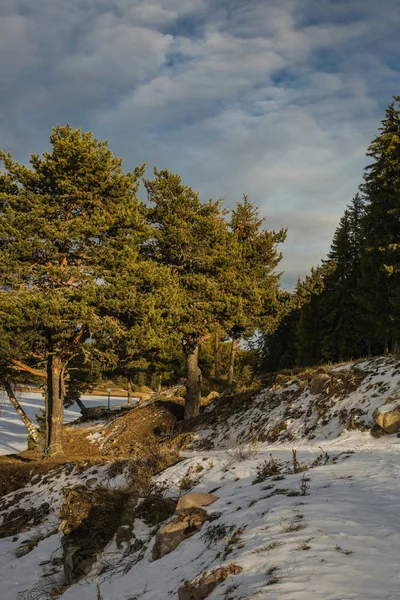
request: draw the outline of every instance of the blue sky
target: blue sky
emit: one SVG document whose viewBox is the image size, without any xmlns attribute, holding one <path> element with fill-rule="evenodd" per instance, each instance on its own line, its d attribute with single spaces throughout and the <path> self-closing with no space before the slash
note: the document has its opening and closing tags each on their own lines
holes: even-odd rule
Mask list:
<svg viewBox="0 0 400 600">
<path fill-rule="evenodd" d="M 203 199 L 223 196 L 230 207 L 246 192 L 259 205 L 271 228 L 288 227 L 288 241 L 282 246 L 284 282 L 288 287 L 326 255 L 337 222 L 361 181 L 367 146 L 376 133 L 384 111 L 394 94 L 400 94 L 399 0 L 167 0 L 141 1 L 127 0 L 0 0 L 0 148 L 11 151 L 17 159 L 26 162 L 30 153 L 44 151 L 51 127 L 58 122 L 90 129 L 101 139 L 107 138 L 114 152 L 124 158 L 127 170 L 143 162 L 180 173 L 185 182 L 199 191 Z"/>
</svg>

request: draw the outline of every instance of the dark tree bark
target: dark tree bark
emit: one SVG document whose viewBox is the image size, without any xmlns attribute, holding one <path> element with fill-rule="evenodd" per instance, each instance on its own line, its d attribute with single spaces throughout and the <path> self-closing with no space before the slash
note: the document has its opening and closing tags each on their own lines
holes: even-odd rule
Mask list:
<svg viewBox="0 0 400 600">
<path fill-rule="evenodd" d="M 201 394 L 201 371 L 198 365 L 199 349 L 199 343 L 194 343 L 189 346 L 191 347 L 186 348 L 187 366 L 186 394 L 185 403 L 185 420 L 189 420 L 198 416 L 199 415 Z"/>
<path fill-rule="evenodd" d="M 384 345 L 384 353 L 385 355 L 389 354 L 389 340 L 388 335 L 385 336 Z"/>
<path fill-rule="evenodd" d="M 76 403 L 80 409 L 82 415 L 85 416 L 87 413 L 87 408 L 82 401 L 78 395 L 75 400 Z"/>
<path fill-rule="evenodd" d="M 130 405 L 132 404 L 132 386 L 130 381 L 128 381 L 127 386 L 127 404 Z"/>
<path fill-rule="evenodd" d="M 32 438 L 37 445 L 40 445 L 41 439 L 36 427 L 32 420 L 28 417 L 15 395 L 11 385 L 8 380 L 2 380 L 1 383 L 3 384 L 9 399 L 11 403 L 20 417 L 27 429 Z"/>
<path fill-rule="evenodd" d="M 218 331 L 215 335 L 214 356 L 214 361 L 215 378 L 219 381 L 221 377 L 220 366 L 220 343 Z"/>
<path fill-rule="evenodd" d="M 46 451 L 49 456 L 54 456 L 63 452 L 62 445 L 62 435 L 64 411 L 62 388 L 62 379 L 63 367 L 61 358 L 54 353 L 49 353 L 47 361 L 47 396 L 46 419 Z"/>
<path fill-rule="evenodd" d="M 232 338 L 230 357 L 229 367 L 228 374 L 228 385 L 232 387 L 234 375 L 234 368 L 238 342 L 237 338 Z"/>
</svg>

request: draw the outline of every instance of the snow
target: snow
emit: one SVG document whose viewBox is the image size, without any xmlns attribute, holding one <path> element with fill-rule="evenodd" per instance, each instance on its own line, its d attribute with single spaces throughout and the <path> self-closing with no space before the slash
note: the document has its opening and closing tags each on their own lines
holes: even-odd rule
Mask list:
<svg viewBox="0 0 400 600">
<path fill-rule="evenodd" d="M 236 589 L 232 598 L 255 598 L 295 600 L 319 599 L 323 600 L 378 599 L 398 599 L 400 579 L 398 564 L 400 545 L 400 487 L 399 444 L 395 442 L 381 449 L 358 448 L 356 453 L 337 463 L 318 467 L 307 472 L 310 481 L 309 495 L 293 497 L 282 494 L 267 497 L 271 490 L 262 490 L 267 484 L 297 492 L 302 474 L 288 475 L 282 481 L 253 484 L 257 467 L 272 453 L 274 458 L 291 463 L 291 451 L 267 447 L 249 460 L 235 463 L 221 450 L 197 455 L 167 470 L 159 479 L 171 483 L 170 492 L 177 492 L 176 484 L 192 465 L 205 464 L 205 471 L 194 491 L 214 491 L 220 499 L 206 510 L 210 513 L 221 512 L 220 518 L 212 523 L 224 524 L 232 531 L 243 530 L 232 551 L 225 559 L 216 553 L 224 551 L 229 535 L 209 549 L 202 537 L 204 530 L 185 541 L 173 552 L 155 562 L 151 562 L 150 553 L 125 576 L 110 579 L 99 578 L 102 594 L 108 600 L 117 600 L 144 596 L 145 600 L 176 599 L 178 587 L 186 580 L 191 580 L 204 571 L 234 562 L 243 567 L 243 572 L 222 584 L 210 595 L 210 599 L 224 598 L 227 589 L 235 581 Z M 65 600 L 96 600 L 96 588 L 90 578 L 87 583 L 72 586 L 64 595 Z M 314 447 L 298 454 L 300 462 L 310 462 L 318 453 Z M 267 571 L 275 566 L 279 568 L 275 573 L 279 580 L 271 585 L 272 576 Z M 301 527 L 296 531 L 285 531 L 294 525 Z M 303 550 L 302 543 L 311 548 Z"/>
<path fill-rule="evenodd" d="M 274 392 L 277 401 L 269 411 L 270 394 L 264 390 L 250 406 L 199 431 L 192 450 L 184 452 L 183 460 L 160 474 L 156 479 L 171 497 L 179 496 L 182 479 L 192 478 L 192 491 L 213 492 L 219 499 L 205 510 L 215 518 L 159 561 L 150 560 L 155 532 L 141 521 L 135 521 L 134 533 L 144 544 L 144 556 L 124 575 L 99 574 L 96 564 L 88 577 L 68 589 L 61 597 L 66 600 L 98 600 L 96 581 L 105 600 L 177 600 L 179 586 L 203 573 L 233 563 L 243 567 L 240 574 L 229 577 L 207 597 L 211 600 L 398 600 L 400 584 L 399 556 L 400 552 L 400 440 L 396 435 L 376 439 L 367 431 L 346 429 L 346 422 L 339 420 L 340 411 L 362 408 L 361 423 L 371 424 L 373 411 L 395 398 L 399 387 L 399 363 L 388 359 L 361 363 L 367 374 L 354 390 L 330 399 L 329 411 L 319 416 L 315 397 L 298 382 L 290 382 Z M 15 549 L 37 532 L 37 528 L 17 536 L 0 540 L 0 600 L 14 600 L 19 593 L 51 579 L 44 577 L 49 568 L 44 562 L 61 555 L 60 533 L 56 531 L 23 558 L 15 558 Z M 96 466 L 82 473 L 62 471 L 61 475 L 45 485 L 39 481 L 26 487 L 30 494 L 20 501 L 19 506 L 39 506 L 46 501 L 52 506 L 50 518 L 38 527 L 50 529 L 56 527 L 62 487 L 84 482 L 96 474 L 98 483 L 116 489 L 126 486 L 124 472 L 109 480 L 106 467 Z M 254 483 L 259 471 L 271 455 L 281 465 L 282 479 L 268 477 L 260 483 Z M 275 427 L 286 418 L 288 425 L 276 442 L 254 441 L 256 434 Z M 211 545 L 207 544 L 204 533 L 216 524 L 225 534 Z M 98 561 L 115 560 L 116 544 L 111 541 Z M 309 469 L 300 473 L 293 473 L 292 448 L 297 448 L 297 460 Z M 340 368 L 345 378 L 359 364 Z M 315 425 L 312 439 L 304 432 L 310 423 Z M 244 460 L 239 459 L 236 450 L 239 442 Z M 320 456 L 319 467 L 311 465 Z M 203 450 L 211 440 L 211 449 Z M 288 406 L 295 416 L 288 416 Z"/>
<path fill-rule="evenodd" d="M 0 391 L 0 455 L 21 452 L 27 448 L 27 430 L 13 407 L 4 391 Z M 17 397 L 29 418 L 36 422 L 36 414 L 40 412 L 40 408 L 44 408 L 44 400 L 41 393 L 30 392 L 32 393 L 16 393 Z M 82 396 L 82 400 L 87 407 L 100 405 L 107 406 L 107 397 L 101 396 Z M 64 422 L 69 423 L 81 416 L 79 407 L 75 403 L 70 407 L 65 410 Z M 112 408 L 126 404 L 126 398 L 114 397 L 110 397 L 110 404 Z"/>
</svg>

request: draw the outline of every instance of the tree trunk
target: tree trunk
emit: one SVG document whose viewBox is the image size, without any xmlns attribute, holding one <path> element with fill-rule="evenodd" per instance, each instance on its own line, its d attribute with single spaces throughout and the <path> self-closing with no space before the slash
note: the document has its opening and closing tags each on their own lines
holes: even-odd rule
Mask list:
<svg viewBox="0 0 400 600">
<path fill-rule="evenodd" d="M 82 415 L 85 416 L 87 413 L 87 408 L 82 401 L 78 395 L 75 400 L 76 403 L 80 409 Z"/>
<path fill-rule="evenodd" d="M 132 405 L 132 388 L 131 383 L 132 382 L 128 381 L 127 386 L 127 403 L 128 405 Z"/>
<path fill-rule="evenodd" d="M 384 345 L 384 353 L 385 355 L 389 354 L 389 342 L 388 335 L 385 336 Z"/>
<path fill-rule="evenodd" d="M 41 439 L 36 427 L 32 420 L 29 418 L 21 406 L 14 393 L 9 381 L 6 380 L 2 382 L 7 393 L 9 399 L 11 403 L 20 417 L 34 441 L 35 443 L 39 445 L 41 441 Z"/>
<path fill-rule="evenodd" d="M 62 365 L 61 358 L 52 353 L 48 355 L 47 364 L 47 396 L 46 419 L 46 451 L 49 456 L 53 456 L 63 453 L 62 446 L 62 434 L 64 410 L 63 404 L 62 385 Z"/>
<path fill-rule="evenodd" d="M 161 394 L 162 388 L 162 376 L 160 375 L 158 379 L 157 388 L 157 393 L 160 394 Z"/>
<path fill-rule="evenodd" d="M 229 367 L 228 374 L 228 386 L 232 386 L 233 382 L 234 372 L 234 367 L 237 348 L 238 341 L 236 338 L 232 338 L 230 357 Z"/>
<path fill-rule="evenodd" d="M 185 410 L 185 420 L 189 420 L 198 416 L 199 415 L 201 394 L 201 372 L 198 365 L 199 349 L 199 343 L 194 343 L 187 350 L 187 374 L 186 387 Z"/>
<path fill-rule="evenodd" d="M 215 335 L 214 357 L 215 378 L 219 381 L 221 377 L 220 368 L 220 351 L 219 336 L 218 331 Z"/>
</svg>

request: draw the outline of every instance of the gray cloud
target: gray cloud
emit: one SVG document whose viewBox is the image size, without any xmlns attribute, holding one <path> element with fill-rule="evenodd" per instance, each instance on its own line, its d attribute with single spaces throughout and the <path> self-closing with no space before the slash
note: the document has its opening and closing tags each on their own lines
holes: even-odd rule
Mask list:
<svg viewBox="0 0 400 600">
<path fill-rule="evenodd" d="M 111 1 L 4 0 L 0 5 L 1 82 L 0 119 L 1 146 L 25 162 L 31 152 L 44 150 L 51 125 L 68 121 L 94 131 L 99 138 L 108 138 L 115 152 L 124 157 L 128 168 L 144 161 L 177 171 L 206 198 L 224 196 L 229 207 L 246 191 L 259 206 L 272 228 L 289 227 L 289 237 L 283 247 L 285 283 L 290 286 L 299 273 L 304 274 L 326 254 L 337 221 L 360 184 L 368 141 L 373 137 L 392 94 L 398 93 L 398 58 L 397 33 L 400 19 L 396 0 L 350 0 L 346 2 L 310 0 L 197 0 Z"/>
</svg>

